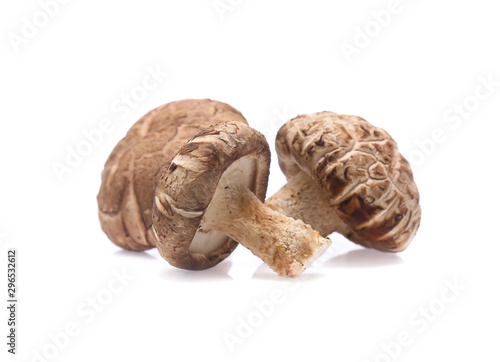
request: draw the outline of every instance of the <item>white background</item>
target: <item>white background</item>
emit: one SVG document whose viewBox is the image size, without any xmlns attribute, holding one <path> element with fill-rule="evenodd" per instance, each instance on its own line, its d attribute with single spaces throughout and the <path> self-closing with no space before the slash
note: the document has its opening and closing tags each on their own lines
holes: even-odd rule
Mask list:
<svg viewBox="0 0 500 362">
<path fill-rule="evenodd" d="M 499 316 L 498 147 L 500 86 L 480 89 L 481 101 L 474 97 L 482 79 L 500 82 L 499 9 L 492 0 L 457 1 L 403 0 L 383 26 L 374 24 L 376 13 L 393 10 L 388 1 L 220 1 L 230 9 L 219 15 L 211 0 L 197 1 L 69 1 L 44 17 L 39 1 L 1 2 L 0 133 L 1 176 L 0 180 L 1 299 L 6 301 L 6 249 L 18 248 L 19 312 L 18 355 L 6 354 L 7 312 L 1 307 L 2 360 L 33 361 L 35 353 L 45 354 L 46 361 L 193 361 L 197 360 L 240 361 L 302 360 L 337 361 L 499 361 Z M 174 269 L 153 250 L 141 254 L 123 251 L 109 241 L 99 227 L 96 199 L 103 165 L 114 146 L 138 118 L 157 105 L 185 98 L 210 98 L 229 103 L 243 113 L 253 127 L 265 134 L 274 149 L 273 135 L 284 121 L 299 114 L 326 110 L 358 115 L 387 130 L 398 142 L 401 152 L 411 160 L 421 196 L 422 224 L 408 250 L 396 255 L 362 249 L 333 233 L 333 247 L 296 281 L 280 278 L 241 246 L 229 258 L 210 271 L 194 272 Z M 59 180 L 53 169 L 54 162 L 64 163 L 69 149 L 75 149 L 104 117 L 113 121 L 114 129 Z M 122 95 L 137 91 L 149 69 L 158 67 L 169 74 L 130 108 L 120 114 L 111 108 Z M 109 300 L 108 284 L 115 278 L 112 270 L 134 277 Z M 285 181 L 273 156 L 268 195 L 278 190 Z M 87 303 L 97 295 L 107 305 L 93 315 Z M 348 58 L 341 49 L 357 38 L 358 51 Z M 453 109 L 466 102 L 470 112 L 452 120 Z M 67 338 L 61 336 L 69 322 L 80 334 Z M 435 135 L 440 143 L 426 141 L 426 154 L 417 145 Z M 24 18 L 39 25 L 29 34 Z M 397 347 L 399 334 L 405 333 L 409 342 Z M 363 43 L 359 31 L 371 33 Z M 267 306 L 264 316 L 255 303 Z M 459 284 L 454 294 L 448 284 Z M 54 335 L 61 347 L 54 347 Z M 242 326 L 250 321 L 252 330 Z"/>
</svg>

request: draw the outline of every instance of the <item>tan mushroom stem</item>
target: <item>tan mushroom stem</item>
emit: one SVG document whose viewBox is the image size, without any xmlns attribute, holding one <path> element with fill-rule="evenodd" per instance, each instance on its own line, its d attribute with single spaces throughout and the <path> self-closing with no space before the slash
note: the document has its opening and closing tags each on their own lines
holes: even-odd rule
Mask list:
<svg viewBox="0 0 500 362">
<path fill-rule="evenodd" d="M 254 193 L 244 186 L 238 185 L 231 185 L 219 189 L 214 196 L 210 207 L 217 210 L 216 217 L 205 216 L 200 226 L 203 231 L 217 230 L 221 231 L 247 248 L 254 254 L 259 257 L 268 265 L 281 276 L 296 277 L 321 255 L 332 244 L 329 239 L 321 237 L 319 233 L 301 221 L 283 215 L 269 208 L 256 197 Z"/>
<path fill-rule="evenodd" d="M 338 232 L 346 236 L 352 234 L 352 230 L 340 219 L 335 210 L 330 204 L 331 197 L 317 185 L 315 181 L 305 172 L 300 172 L 295 176 L 275 194 L 266 200 L 265 204 L 270 208 L 280 213 L 302 221 L 310 225 L 324 237 L 334 232 Z M 306 208 L 305 205 L 311 205 Z"/>
</svg>

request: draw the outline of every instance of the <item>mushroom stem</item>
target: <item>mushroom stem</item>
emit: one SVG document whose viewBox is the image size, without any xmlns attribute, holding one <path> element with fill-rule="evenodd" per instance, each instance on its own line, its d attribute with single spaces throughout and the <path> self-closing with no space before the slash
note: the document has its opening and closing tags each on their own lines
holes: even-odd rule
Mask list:
<svg viewBox="0 0 500 362">
<path fill-rule="evenodd" d="M 218 211 L 216 217 L 208 219 L 206 214 L 200 226 L 204 231 L 213 230 L 221 231 L 247 248 L 254 254 L 259 257 L 279 275 L 289 277 L 296 277 L 301 273 L 331 245 L 331 241 L 324 237 L 303 222 L 283 215 L 269 208 L 256 197 L 254 193 L 244 186 L 231 185 L 219 190 L 214 196 L 212 203 Z"/>
<path fill-rule="evenodd" d="M 305 223 L 310 225 L 313 229 L 318 231 L 323 236 L 327 236 L 335 231 L 345 235 L 351 234 L 352 230 L 340 219 L 335 210 L 329 203 L 331 198 L 318 184 L 305 172 L 300 172 L 276 193 L 266 200 L 265 204 L 270 208 L 280 213 L 296 219 L 302 220 Z"/>
</svg>

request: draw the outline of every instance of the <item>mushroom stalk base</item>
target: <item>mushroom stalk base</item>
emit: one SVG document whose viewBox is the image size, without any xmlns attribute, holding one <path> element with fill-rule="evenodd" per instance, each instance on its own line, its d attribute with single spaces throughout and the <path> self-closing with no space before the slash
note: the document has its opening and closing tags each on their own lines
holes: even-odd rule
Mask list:
<svg viewBox="0 0 500 362">
<path fill-rule="evenodd" d="M 290 218 L 271 209 L 264 204 L 245 186 L 228 186 L 216 193 L 212 202 L 218 211 L 217 216 L 214 220 L 205 218 L 200 226 L 204 230 L 216 230 L 221 231 L 247 248 L 264 261 L 267 265 L 281 276 L 290 277 L 295 277 L 299 275 L 331 245 L 331 241 L 323 237 L 309 226 L 298 220 Z"/>
<path fill-rule="evenodd" d="M 352 234 L 352 230 L 340 219 L 335 210 L 330 204 L 331 197 L 319 187 L 313 179 L 305 172 L 301 172 L 295 176 L 275 194 L 266 200 L 265 204 L 270 208 L 280 213 L 296 219 L 301 220 L 325 237 L 336 231 L 346 236 Z"/>
</svg>

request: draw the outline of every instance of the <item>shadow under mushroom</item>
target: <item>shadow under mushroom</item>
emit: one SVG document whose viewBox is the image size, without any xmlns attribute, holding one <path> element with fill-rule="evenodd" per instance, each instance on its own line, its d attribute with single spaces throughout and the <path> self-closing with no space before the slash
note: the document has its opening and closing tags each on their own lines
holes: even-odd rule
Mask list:
<svg viewBox="0 0 500 362">
<path fill-rule="evenodd" d="M 156 258 L 152 255 L 145 252 L 140 252 L 123 249 L 113 252 L 113 256 L 124 257 L 149 260 Z"/>
<path fill-rule="evenodd" d="M 398 255 L 393 253 L 388 253 L 372 249 L 356 249 L 358 250 L 353 250 L 341 255 L 336 256 L 325 262 L 326 266 L 340 268 L 370 268 L 385 267 L 401 264 L 405 261 Z"/>
<path fill-rule="evenodd" d="M 205 270 L 201 273 L 195 270 L 191 270 L 181 269 L 173 267 L 162 271 L 159 275 L 169 280 L 173 280 L 183 282 L 199 282 L 205 280 L 216 281 L 233 280 L 233 277 L 229 273 L 232 263 L 228 259 L 223 262 L 209 269 Z"/>
<path fill-rule="evenodd" d="M 274 273 L 270 267 L 263 263 L 256 269 L 252 276 L 252 279 L 272 281 L 285 282 L 289 283 L 295 281 L 317 280 L 326 276 L 320 273 L 317 273 L 309 271 L 305 274 L 301 274 L 293 279 L 285 279 Z"/>
</svg>

